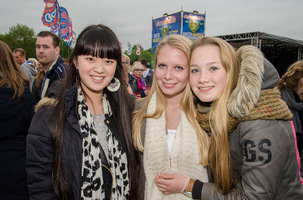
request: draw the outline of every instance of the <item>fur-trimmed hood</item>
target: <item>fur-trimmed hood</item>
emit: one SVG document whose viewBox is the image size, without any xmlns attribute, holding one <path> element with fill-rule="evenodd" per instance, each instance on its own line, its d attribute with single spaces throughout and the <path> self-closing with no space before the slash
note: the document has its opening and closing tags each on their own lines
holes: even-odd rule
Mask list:
<svg viewBox="0 0 303 200">
<path fill-rule="evenodd" d="M 254 108 L 258 101 L 262 90 L 267 89 L 272 89 L 277 86 L 280 78 L 278 73 L 274 66 L 267 60 L 264 57 L 261 51 L 257 48 L 251 45 L 244 45 L 236 51 L 237 55 L 238 61 L 240 65 L 240 71 L 238 80 L 236 88 L 232 92 L 227 103 L 227 107 L 230 115 L 234 117 L 244 117 L 249 115 L 250 111 Z"/>
<path fill-rule="evenodd" d="M 35 108 L 35 112 L 36 112 L 41 108 L 45 106 L 52 106 L 56 105 L 57 101 L 58 100 L 51 98 L 45 97 L 43 98 L 36 104 Z"/>
</svg>

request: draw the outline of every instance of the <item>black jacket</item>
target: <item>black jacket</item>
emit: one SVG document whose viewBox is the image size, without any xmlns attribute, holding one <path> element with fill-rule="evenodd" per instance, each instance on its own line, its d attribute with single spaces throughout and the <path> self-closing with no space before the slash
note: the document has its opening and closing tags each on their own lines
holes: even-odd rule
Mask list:
<svg viewBox="0 0 303 200">
<path fill-rule="evenodd" d="M 33 115 L 34 107 L 34 101 L 29 88 L 26 88 L 23 94 L 22 98 L 11 99 L 14 93 L 14 89 L 3 86 L 0 89 L 0 152 L 0 199 L 12 199 L 17 200 L 22 199 L 28 199 L 25 168 L 25 147 L 28 130 Z"/>
<path fill-rule="evenodd" d="M 56 62 L 52 67 L 44 76 L 40 84 L 39 89 L 39 101 L 41 98 L 42 92 L 44 85 L 46 81 L 46 79 L 49 79 L 49 84 L 46 93 L 47 94 L 49 89 L 52 84 L 52 83 L 56 81 L 65 78 L 67 74 L 69 68 L 64 63 L 62 58 L 60 57 L 59 57 Z"/>
<path fill-rule="evenodd" d="M 140 93 L 141 97 L 146 97 L 145 92 L 143 91 L 139 91 L 138 85 L 138 81 L 136 77 L 135 79 L 135 77 L 131 76 L 132 78 L 129 79 L 129 83 L 134 93 Z"/>
<path fill-rule="evenodd" d="M 27 153 L 26 168 L 28 179 L 28 185 L 30 198 L 40 200 L 55 199 L 55 196 L 52 185 L 52 159 L 53 153 L 52 140 L 50 130 L 50 119 L 52 111 L 52 108 L 47 110 L 40 108 L 33 118 L 33 122 L 30 127 L 29 134 L 27 140 Z M 74 192 L 74 199 L 76 200 L 81 198 L 82 175 L 82 143 L 83 137 L 87 136 L 87 133 L 80 132 L 80 129 L 77 118 L 76 111 L 77 88 L 75 86 L 66 91 L 65 98 L 66 119 L 64 129 L 62 160 L 63 171 L 63 175 L 65 179 L 72 188 Z M 110 199 L 112 186 L 112 177 L 108 163 L 106 159 L 105 155 L 101 155 L 103 170 L 103 179 L 105 182 L 107 199 Z M 117 139 L 123 144 L 123 143 L 120 139 L 116 123 L 113 117 L 109 118 L 105 116 L 105 123 Z"/>
</svg>

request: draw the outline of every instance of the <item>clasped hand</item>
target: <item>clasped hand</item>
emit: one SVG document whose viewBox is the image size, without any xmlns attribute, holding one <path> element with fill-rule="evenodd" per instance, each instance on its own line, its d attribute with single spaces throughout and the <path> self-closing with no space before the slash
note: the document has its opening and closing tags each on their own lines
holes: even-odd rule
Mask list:
<svg viewBox="0 0 303 200">
<path fill-rule="evenodd" d="M 188 181 L 188 177 L 182 175 L 176 174 L 160 174 L 156 176 L 154 180 L 159 190 L 165 194 L 166 195 L 177 193 L 181 193 Z"/>
</svg>

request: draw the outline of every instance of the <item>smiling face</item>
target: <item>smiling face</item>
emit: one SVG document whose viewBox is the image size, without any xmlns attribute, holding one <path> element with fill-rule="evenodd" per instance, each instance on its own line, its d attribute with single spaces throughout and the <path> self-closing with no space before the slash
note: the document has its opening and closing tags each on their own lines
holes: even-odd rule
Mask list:
<svg viewBox="0 0 303 200">
<path fill-rule="evenodd" d="M 189 69 L 187 57 L 185 53 L 181 50 L 177 48 L 167 45 L 166 45 L 161 48 L 157 57 L 157 60 L 155 74 L 156 80 L 159 87 L 162 91 L 166 97 L 172 97 L 179 96 L 181 97 L 184 90 L 187 84 L 188 79 Z"/>
<path fill-rule="evenodd" d="M 205 45 L 196 48 L 192 53 L 191 59 L 190 70 L 190 84 L 193 91 L 198 98 L 203 102 L 212 102 L 220 97 L 225 87 L 226 83 L 227 76 L 226 75 L 226 71 L 222 64 L 220 57 L 220 50 L 218 46 L 214 45 Z"/>
<path fill-rule="evenodd" d="M 116 60 L 112 59 L 95 57 L 88 55 L 82 55 L 77 57 L 77 60 L 74 60 L 74 63 L 79 72 L 80 77 L 81 81 L 81 85 L 85 93 L 91 97 L 96 95 L 94 94 L 101 94 L 102 96 L 104 88 L 107 87 L 113 78 L 116 70 L 117 62 Z"/>
</svg>

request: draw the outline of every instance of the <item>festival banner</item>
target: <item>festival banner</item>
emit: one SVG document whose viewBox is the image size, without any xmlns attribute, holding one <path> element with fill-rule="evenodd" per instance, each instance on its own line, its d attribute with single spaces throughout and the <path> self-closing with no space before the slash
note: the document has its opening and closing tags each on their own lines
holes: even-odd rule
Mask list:
<svg viewBox="0 0 303 200">
<path fill-rule="evenodd" d="M 76 35 L 72 28 L 72 23 L 71 19 L 68 14 L 67 9 L 64 9 L 66 8 L 60 6 L 58 1 L 56 0 L 44 0 L 45 6 L 45 8 L 42 17 L 42 21 L 44 25 L 50 27 L 50 31 L 54 33 L 59 35 L 64 41 L 67 46 L 71 46 L 76 40 Z"/>
<path fill-rule="evenodd" d="M 167 35 L 178 34 L 182 34 L 180 33 L 181 27 L 181 13 L 179 12 L 166 16 L 162 17 L 152 20 L 152 51 L 154 52 L 158 44 L 161 40 L 161 39 Z"/>
<path fill-rule="evenodd" d="M 58 0 L 44 0 L 45 4 L 46 4 L 45 7 L 42 17 L 42 21 L 44 25 L 49 27 L 51 28 L 50 31 L 54 33 L 57 33 L 59 29 L 60 20 L 60 7 L 58 2 L 56 1 Z"/>
<path fill-rule="evenodd" d="M 183 27 L 182 34 L 193 41 L 197 38 L 205 35 L 205 14 L 198 14 L 187 12 L 183 12 Z"/>
</svg>

